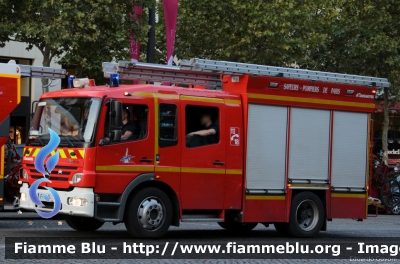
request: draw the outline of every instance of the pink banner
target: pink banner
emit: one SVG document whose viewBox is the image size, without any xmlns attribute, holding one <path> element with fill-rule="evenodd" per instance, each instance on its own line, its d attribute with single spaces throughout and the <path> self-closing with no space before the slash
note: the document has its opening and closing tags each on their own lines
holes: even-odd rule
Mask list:
<svg viewBox="0 0 400 264">
<path fill-rule="evenodd" d="M 176 28 L 178 12 L 178 0 L 163 0 L 164 14 L 165 18 L 166 34 L 167 56 L 167 65 L 172 65 L 174 53 L 174 49 L 176 32 Z"/>
<path fill-rule="evenodd" d="M 140 57 L 140 42 L 136 42 L 133 35 L 131 35 L 130 38 L 130 45 L 131 61 L 136 62 L 138 62 Z M 133 11 L 134 11 L 132 15 L 136 20 L 142 15 L 143 7 L 141 6 L 136 6 Z"/>
</svg>

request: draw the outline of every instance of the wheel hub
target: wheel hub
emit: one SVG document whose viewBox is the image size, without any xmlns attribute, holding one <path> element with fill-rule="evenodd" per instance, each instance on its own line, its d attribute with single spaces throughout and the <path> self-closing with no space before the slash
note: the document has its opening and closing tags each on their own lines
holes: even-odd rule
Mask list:
<svg viewBox="0 0 400 264">
<path fill-rule="evenodd" d="M 164 213 L 163 204 L 155 197 L 150 197 L 145 199 L 140 203 L 137 214 L 137 217 L 139 222 L 142 227 L 147 230 L 155 230 L 159 227 L 160 227 L 164 220 Z"/>
<path fill-rule="evenodd" d="M 305 200 L 298 205 L 297 210 L 297 221 L 298 225 L 301 229 L 305 231 L 309 231 L 311 230 L 317 225 L 318 221 L 318 210 L 316 205 L 314 201 L 310 200 Z"/>
</svg>

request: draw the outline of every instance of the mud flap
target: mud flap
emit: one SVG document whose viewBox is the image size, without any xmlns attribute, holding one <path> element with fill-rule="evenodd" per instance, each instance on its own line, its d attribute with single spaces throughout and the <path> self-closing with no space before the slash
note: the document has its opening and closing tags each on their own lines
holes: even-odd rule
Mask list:
<svg viewBox="0 0 400 264">
<path fill-rule="evenodd" d="M 321 226 L 321 231 L 327 231 L 327 219 L 325 219 L 322 228 Z"/>
</svg>

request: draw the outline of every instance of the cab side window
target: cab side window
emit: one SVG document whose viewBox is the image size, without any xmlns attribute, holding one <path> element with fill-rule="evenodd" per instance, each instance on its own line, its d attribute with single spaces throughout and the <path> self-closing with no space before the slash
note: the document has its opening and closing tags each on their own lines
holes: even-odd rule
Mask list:
<svg viewBox="0 0 400 264">
<path fill-rule="evenodd" d="M 121 141 L 122 142 L 141 140 L 146 138 L 148 133 L 148 106 L 139 104 L 123 104 L 122 119 L 123 124 L 121 134 L 122 134 Z M 109 118 L 107 115 L 105 125 L 105 136 L 107 137 L 109 130 Z M 113 143 L 119 143 L 118 141 Z"/>
<path fill-rule="evenodd" d="M 219 118 L 219 109 L 216 107 L 208 107 L 191 105 L 187 105 L 185 109 L 186 117 L 186 148 L 192 148 L 214 144 L 218 144 L 220 139 Z"/>
<path fill-rule="evenodd" d="M 159 147 L 167 147 L 174 146 L 178 144 L 178 121 L 177 106 L 174 104 L 167 104 L 163 103 L 159 105 Z"/>
</svg>

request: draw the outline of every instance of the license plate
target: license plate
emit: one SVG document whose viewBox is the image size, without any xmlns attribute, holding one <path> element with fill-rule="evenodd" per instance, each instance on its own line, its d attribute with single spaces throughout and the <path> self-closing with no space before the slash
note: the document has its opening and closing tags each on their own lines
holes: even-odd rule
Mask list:
<svg viewBox="0 0 400 264">
<path fill-rule="evenodd" d="M 42 193 L 38 193 L 38 197 L 40 201 L 49 202 L 53 202 L 52 196 L 49 194 Z"/>
</svg>

